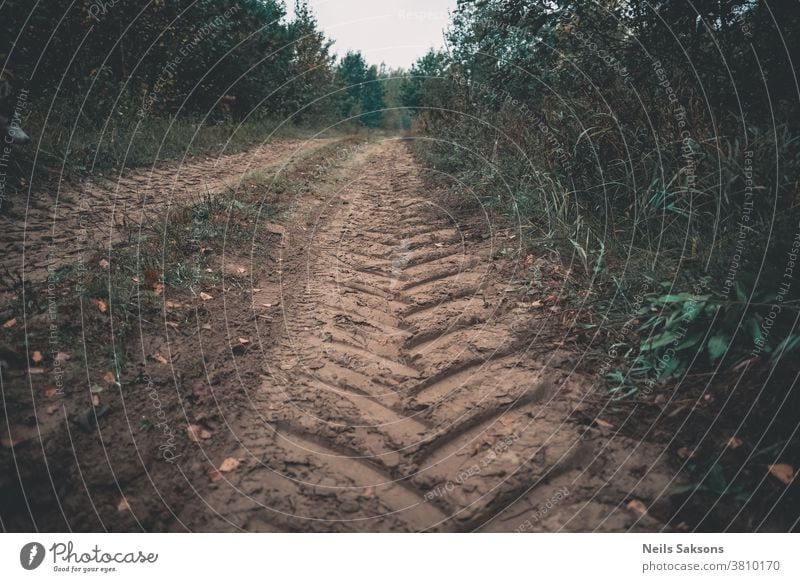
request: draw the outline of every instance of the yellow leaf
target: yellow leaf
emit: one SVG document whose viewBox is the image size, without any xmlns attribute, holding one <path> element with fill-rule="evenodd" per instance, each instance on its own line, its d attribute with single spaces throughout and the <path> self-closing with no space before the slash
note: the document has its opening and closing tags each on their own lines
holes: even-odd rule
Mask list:
<svg viewBox="0 0 800 582">
<path fill-rule="evenodd" d="M 92 303 L 96 305 L 98 309 L 101 313 L 106 313 L 108 309 L 108 305 L 104 300 L 98 299 L 91 299 Z"/>
</svg>

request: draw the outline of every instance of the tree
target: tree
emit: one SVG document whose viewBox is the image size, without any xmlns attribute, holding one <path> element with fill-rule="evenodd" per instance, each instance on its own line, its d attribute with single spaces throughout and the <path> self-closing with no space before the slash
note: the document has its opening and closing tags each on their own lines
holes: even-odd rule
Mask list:
<svg viewBox="0 0 800 582">
<path fill-rule="evenodd" d="M 291 27 L 294 40 L 294 56 L 291 67 L 291 80 L 289 106 L 293 113 L 297 112 L 295 119 L 317 119 L 327 116 L 333 108 L 331 100 L 335 98 L 330 95 L 334 88 L 334 69 L 335 57 L 329 53 L 333 42 L 325 37 L 324 33 L 319 30 L 316 18 L 305 0 L 295 0 L 295 19 Z"/>
</svg>

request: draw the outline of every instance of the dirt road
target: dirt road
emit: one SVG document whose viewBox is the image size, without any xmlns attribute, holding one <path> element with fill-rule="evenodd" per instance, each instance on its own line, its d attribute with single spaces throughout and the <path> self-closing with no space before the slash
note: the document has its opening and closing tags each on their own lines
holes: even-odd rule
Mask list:
<svg viewBox="0 0 800 582">
<path fill-rule="evenodd" d="M 657 500 L 672 478 L 658 462 L 658 450 L 569 421 L 593 381 L 570 372 L 578 356 L 554 348 L 559 328 L 542 311 L 509 299 L 517 272 L 504 271 L 495 260 L 497 239 L 481 220 L 459 220 L 438 204 L 425 185 L 405 143 L 390 139 L 351 158 L 335 186 L 322 193 L 311 227 L 286 233 L 280 282 L 280 341 L 262 337 L 266 377 L 248 392 L 253 412 L 245 422 L 231 423 L 237 442 L 227 455 L 243 463 L 201 495 L 208 511 L 198 512 L 196 502 L 178 517 L 188 529 L 275 531 L 522 531 L 659 529 L 663 525 L 638 510 L 637 499 Z M 257 284 L 268 292 L 269 282 Z"/>
<path fill-rule="evenodd" d="M 94 245 L 108 245 L 117 242 L 126 234 L 138 232 L 136 226 L 164 215 L 170 206 L 197 200 L 219 192 L 226 187 L 234 187 L 249 172 L 262 171 L 288 161 L 294 155 L 302 156 L 333 141 L 326 139 L 312 140 L 276 140 L 242 153 L 185 160 L 179 165 L 169 164 L 117 175 L 98 176 L 94 180 L 75 184 L 61 182 L 58 187 L 44 192 L 40 189 L 32 193 L 27 200 L 18 200 L 13 211 L 0 212 L 0 231 L 4 232 L 0 245 L 0 270 L 30 281 L 41 281 L 47 277 L 48 268 L 57 269 L 77 262 L 82 251 Z"/>
<path fill-rule="evenodd" d="M 235 195 L 259 211 L 240 214 L 247 222 L 235 228 L 228 213 L 209 215 L 212 224 L 227 224 L 226 232 L 251 233 L 252 240 L 215 235 L 191 246 L 203 254 L 209 276 L 191 291 L 152 281 L 154 291 L 139 289 L 115 313 L 72 293 L 70 280 L 64 281 L 64 306 L 28 316 L 2 332 L 28 350 L 43 350 L 31 371 L 22 366 L 0 371 L 12 437 L 0 449 L 7 478 L 0 481 L 0 519 L 3 529 L 53 531 L 591 531 L 656 530 L 666 528 L 674 471 L 663 461 L 666 447 L 624 437 L 588 400 L 597 379 L 574 371 L 582 355 L 569 349 L 573 319 L 558 301 L 558 265 L 544 257 L 517 257 L 513 232 L 492 230 L 500 221 L 479 209 L 454 210 L 446 193 L 428 187 L 406 141 L 388 138 L 371 144 L 357 136 L 339 141 L 268 145 L 248 155 L 157 170 L 161 185 L 214 177 L 218 186 L 246 171 L 287 164 L 283 176 L 294 199 L 281 201 L 256 181 Z M 46 266 L 48 240 L 26 243 L 25 243 L 33 278 Z M 54 322 L 64 335 L 63 359 L 52 362 L 46 350 Z M 120 202 L 94 206 L 92 216 L 111 225 Z M 262 219 L 259 187 L 279 210 Z M 137 273 L 128 265 L 105 264 L 125 282 Z M 105 245 L 138 228 L 129 224 L 105 234 Z M 56 247 L 67 257 L 78 242 L 59 239 Z M 119 342 L 121 337 L 134 338 L 109 354 L 105 342 Z M 148 178 L 136 173 L 121 182 L 132 185 Z M 58 373 L 65 378 L 63 391 L 51 385 Z M 102 247 L 86 268 L 101 264 Z M 8 263 L 21 260 L 17 251 L 4 257 Z M 176 266 L 166 262 L 159 268 L 165 273 Z M 185 196 L 196 194 L 189 181 Z"/>
</svg>

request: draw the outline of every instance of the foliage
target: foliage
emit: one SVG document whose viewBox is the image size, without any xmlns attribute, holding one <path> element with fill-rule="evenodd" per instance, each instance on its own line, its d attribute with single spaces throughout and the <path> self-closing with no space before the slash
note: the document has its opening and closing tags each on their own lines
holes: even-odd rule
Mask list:
<svg viewBox="0 0 800 582">
<path fill-rule="evenodd" d="M 786 4 L 771 6 L 746 0 L 695 3 L 673 0 L 659 5 L 633 0 L 613 2 L 461 0 L 453 17 L 446 54 L 429 53 L 414 66 L 403 90 L 404 104 L 418 114 L 414 128 L 431 139 L 418 141 L 418 152 L 437 170 L 470 185 L 470 194 L 518 228 L 530 243 L 554 247 L 580 267 L 600 296 L 608 290 L 611 311 L 623 310 L 610 279 L 628 284 L 643 272 L 667 281 L 668 291 L 649 298 L 645 308 L 656 310 L 641 331 L 644 338 L 631 373 L 655 370 L 665 351 L 680 345 L 679 356 L 657 374 L 662 378 L 677 375 L 691 365 L 716 366 L 730 350 L 766 363 L 771 351 L 797 348 L 796 321 L 800 286 L 782 287 L 800 226 L 800 207 L 797 202 L 800 149 L 797 135 L 800 106 L 790 64 L 800 58 L 800 12 Z M 776 307 L 783 310 L 763 348 L 755 331 Z M 676 331 L 688 314 L 687 335 L 674 344 Z M 696 293 L 695 281 L 708 276 L 709 286 Z M 694 300 L 703 305 L 696 311 L 685 312 Z"/>
</svg>

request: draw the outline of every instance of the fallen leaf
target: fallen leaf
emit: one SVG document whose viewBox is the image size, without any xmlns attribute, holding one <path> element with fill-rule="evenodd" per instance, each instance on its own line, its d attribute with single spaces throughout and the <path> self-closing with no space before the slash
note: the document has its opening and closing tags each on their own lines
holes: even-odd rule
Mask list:
<svg viewBox="0 0 800 582">
<path fill-rule="evenodd" d="M 67 353 L 63 352 L 58 352 L 55 357 L 55 361 L 59 363 L 59 364 L 63 364 L 65 362 L 70 359 L 70 357 Z"/>
<path fill-rule="evenodd" d="M 7 329 L 16 326 L 17 322 L 16 318 L 12 318 L 4 323 L 3 327 Z"/>
<path fill-rule="evenodd" d="M 104 382 L 108 385 L 113 385 L 117 383 L 117 380 L 113 372 L 109 371 L 107 371 L 103 376 L 102 378 Z"/>
<path fill-rule="evenodd" d="M 212 328 L 212 326 L 210 324 L 206 323 L 201 326 L 201 329 L 206 330 L 211 330 Z"/>
<path fill-rule="evenodd" d="M 110 267 L 110 263 L 105 259 L 101 259 L 98 264 L 103 270 L 107 269 Z"/>
<path fill-rule="evenodd" d="M 648 510 L 647 506 L 643 502 L 635 499 L 628 502 L 627 507 L 630 509 L 643 516 L 647 514 Z"/>
<path fill-rule="evenodd" d="M 235 470 L 240 466 L 241 462 L 239 459 L 231 457 L 224 459 L 218 470 L 223 473 L 227 472 L 231 472 Z"/>
<path fill-rule="evenodd" d="M 48 385 L 43 388 L 42 395 L 43 393 L 44 397 L 50 399 L 56 397 L 58 394 L 58 388 L 54 385 Z"/>
<path fill-rule="evenodd" d="M 194 442 L 198 442 L 212 438 L 213 434 L 209 430 L 205 429 L 198 425 L 188 425 L 186 430 L 189 439 Z"/>
<path fill-rule="evenodd" d="M 117 506 L 117 510 L 118 512 L 122 512 L 129 511 L 130 507 L 129 503 L 125 497 L 122 497 L 118 503 Z"/>
<path fill-rule="evenodd" d="M 179 328 L 179 324 L 175 322 L 166 321 L 165 325 L 173 329 L 177 329 Z"/>
<path fill-rule="evenodd" d="M 33 428 L 23 425 L 16 425 L 10 428 L 10 435 L 4 430 L 4 435 L 0 440 L 0 446 L 10 449 L 29 440 L 34 436 L 35 432 Z"/>
<path fill-rule="evenodd" d="M 171 301 L 170 302 L 169 300 L 165 302 L 165 307 L 168 309 L 178 309 L 182 307 L 183 306 L 179 303 Z"/>
<path fill-rule="evenodd" d="M 144 274 L 146 282 L 150 285 L 154 285 L 158 282 L 159 276 L 159 271 L 155 269 L 151 268 L 144 269 Z"/>
<path fill-rule="evenodd" d="M 155 295 L 160 295 L 162 294 L 164 289 L 164 285 L 161 283 L 156 283 L 153 287 L 153 291 Z"/>
<path fill-rule="evenodd" d="M 167 358 L 166 358 L 158 352 L 157 352 L 152 355 L 153 359 L 158 362 L 162 364 L 167 364 L 168 362 Z"/>
<path fill-rule="evenodd" d="M 102 313 L 106 313 L 108 309 L 108 304 L 104 300 L 98 299 L 92 299 L 91 302 L 97 306 L 98 310 Z"/>
<path fill-rule="evenodd" d="M 244 346 L 245 345 L 247 345 L 251 343 L 249 339 L 243 338 L 239 337 L 241 338 L 238 338 L 239 343 Z"/>
<path fill-rule="evenodd" d="M 611 430 L 615 428 L 615 426 L 611 423 L 600 418 L 596 418 L 595 421 L 598 427 L 605 429 Z"/>
<path fill-rule="evenodd" d="M 742 439 L 734 436 L 728 440 L 726 444 L 728 449 L 736 449 L 740 447 L 743 443 Z"/>
<path fill-rule="evenodd" d="M 794 478 L 794 467 L 790 464 L 779 464 L 769 465 L 769 472 L 784 484 L 788 486 Z"/>
<path fill-rule="evenodd" d="M 215 482 L 219 481 L 222 477 L 222 475 L 220 471 L 212 469 L 208 471 L 208 474 L 210 482 Z"/>
<path fill-rule="evenodd" d="M 31 359 L 34 363 L 38 363 L 42 362 L 43 358 L 43 357 L 40 351 L 34 351 L 31 357 Z"/>
<path fill-rule="evenodd" d="M 504 416 L 499 419 L 499 421 L 503 426 L 507 426 L 513 423 L 514 421 L 515 420 L 507 416 Z"/>
<path fill-rule="evenodd" d="M 202 300 L 204 301 L 208 301 L 213 299 L 213 295 L 212 297 L 210 294 L 203 292 L 202 291 L 199 295 Z"/>
<path fill-rule="evenodd" d="M 533 301 L 530 305 L 531 308 L 539 308 L 543 306 L 543 302 L 540 300 L 535 300 L 537 301 Z"/>
<path fill-rule="evenodd" d="M 247 270 L 244 268 L 240 267 L 236 269 L 236 270 L 238 274 L 243 275 L 247 273 Z"/>
</svg>

